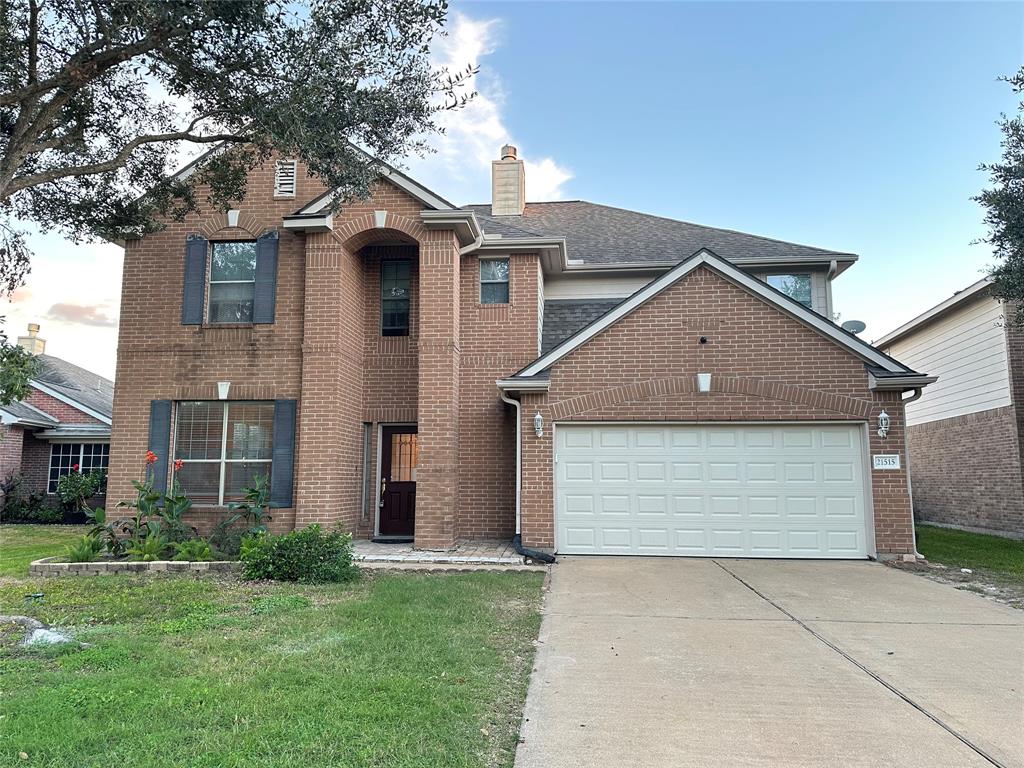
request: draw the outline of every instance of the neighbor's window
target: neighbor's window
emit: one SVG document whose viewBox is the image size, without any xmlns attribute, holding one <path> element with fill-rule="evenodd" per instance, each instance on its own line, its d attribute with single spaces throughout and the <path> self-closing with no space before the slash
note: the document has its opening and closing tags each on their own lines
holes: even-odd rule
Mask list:
<svg viewBox="0 0 1024 768">
<path fill-rule="evenodd" d="M 410 278 L 411 262 L 406 260 L 385 260 L 380 263 L 381 289 L 381 336 L 407 336 L 409 332 L 410 298 Z"/>
<path fill-rule="evenodd" d="M 51 447 L 51 453 L 47 489 L 48 493 L 56 493 L 60 477 L 70 474 L 77 464 L 80 472 L 85 473 L 95 470 L 101 471 L 105 476 L 108 468 L 109 460 L 109 443 L 53 443 Z"/>
<path fill-rule="evenodd" d="M 256 256 L 256 241 L 233 241 L 229 242 L 213 242 L 209 291 L 209 307 L 208 322 L 213 323 L 252 323 L 255 282 Z"/>
<path fill-rule="evenodd" d="M 767 280 L 768 284 L 790 297 L 809 308 L 812 306 L 811 276 L 807 274 L 781 274 L 779 275 L 768 275 Z"/>
<path fill-rule="evenodd" d="M 509 259 L 504 259 L 480 260 L 480 300 L 482 304 L 500 304 L 509 302 Z"/>
<path fill-rule="evenodd" d="M 196 504 L 222 505 L 242 499 L 245 488 L 251 484 L 255 475 L 266 474 L 269 480 L 272 462 L 274 402 L 248 402 L 190 401 L 177 403 L 175 457 L 184 463 L 176 475 L 182 486 Z"/>
</svg>

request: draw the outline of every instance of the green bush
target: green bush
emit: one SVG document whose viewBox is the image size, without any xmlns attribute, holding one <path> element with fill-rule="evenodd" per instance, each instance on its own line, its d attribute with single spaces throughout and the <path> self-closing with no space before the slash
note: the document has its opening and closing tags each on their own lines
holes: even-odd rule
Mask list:
<svg viewBox="0 0 1024 768">
<path fill-rule="evenodd" d="M 103 545 L 99 538 L 94 536 L 86 535 L 68 549 L 67 556 L 68 562 L 92 562 L 97 560 L 102 549 Z"/>
<path fill-rule="evenodd" d="M 173 542 L 172 545 L 176 553 L 172 559 L 176 561 L 209 561 L 213 560 L 213 552 L 211 546 L 207 541 L 200 539 L 193 539 L 181 542 Z"/>
<path fill-rule="evenodd" d="M 53 524 L 63 522 L 63 511 L 49 500 L 44 493 L 32 493 L 24 494 L 22 488 L 23 482 L 21 476 L 8 476 L 0 485 L 3 492 L 3 504 L 0 510 L 0 522 L 11 523 Z"/>
<path fill-rule="evenodd" d="M 244 577 L 248 579 L 264 579 L 310 583 L 339 582 L 351 580 L 357 577 L 359 571 L 353 566 L 351 536 L 337 531 L 325 534 L 319 526 L 314 524 L 305 529 L 278 536 L 263 534 L 248 537 L 242 541 L 241 557 Z"/>
</svg>

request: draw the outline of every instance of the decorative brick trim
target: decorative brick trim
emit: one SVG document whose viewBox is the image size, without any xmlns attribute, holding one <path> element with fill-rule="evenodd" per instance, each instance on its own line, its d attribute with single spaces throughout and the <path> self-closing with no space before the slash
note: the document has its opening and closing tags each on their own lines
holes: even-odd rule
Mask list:
<svg viewBox="0 0 1024 768">
<path fill-rule="evenodd" d="M 60 562 L 57 556 L 33 561 L 29 567 L 29 577 L 90 576 L 126 573 L 169 572 L 186 573 L 237 572 L 242 564 L 238 561 L 159 561 L 145 562 L 123 561 L 103 561 L 72 563 Z"/>
<path fill-rule="evenodd" d="M 226 238 L 250 236 L 256 237 L 274 228 L 273 226 L 261 223 L 259 219 L 250 212 L 240 212 L 237 226 L 233 227 L 229 226 L 226 212 L 210 215 L 200 221 L 200 232 L 206 239 L 216 239 L 215 236 L 223 234 Z"/>
</svg>

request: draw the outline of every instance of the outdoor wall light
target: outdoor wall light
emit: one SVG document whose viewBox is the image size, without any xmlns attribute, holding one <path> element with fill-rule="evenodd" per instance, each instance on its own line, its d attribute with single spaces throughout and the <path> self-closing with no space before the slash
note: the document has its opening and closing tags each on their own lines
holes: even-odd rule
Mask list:
<svg viewBox="0 0 1024 768">
<path fill-rule="evenodd" d="M 538 411 L 535 415 L 533 421 L 535 433 L 537 437 L 542 437 L 544 433 L 543 431 L 544 421 L 542 414 Z"/>
<path fill-rule="evenodd" d="M 217 383 L 218 395 L 219 400 L 227 400 L 230 388 L 230 381 L 222 381 Z"/>
<path fill-rule="evenodd" d="M 890 416 L 883 409 L 878 416 L 878 428 L 877 433 L 880 438 L 885 438 L 890 428 L 891 422 Z"/>
<path fill-rule="evenodd" d="M 698 391 L 701 393 L 708 393 L 711 389 L 711 373 L 697 373 L 697 381 Z"/>
</svg>

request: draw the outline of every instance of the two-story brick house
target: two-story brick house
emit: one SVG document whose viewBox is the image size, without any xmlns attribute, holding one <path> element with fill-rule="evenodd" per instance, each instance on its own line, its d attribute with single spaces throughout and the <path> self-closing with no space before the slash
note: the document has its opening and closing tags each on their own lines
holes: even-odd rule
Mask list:
<svg viewBox="0 0 1024 768">
<path fill-rule="evenodd" d="M 114 498 L 127 497 L 148 448 L 158 454 L 157 482 L 166 483 L 174 458 L 185 461 L 179 477 L 200 507 L 198 523 L 211 522 L 257 471 L 270 476 L 278 529 L 336 523 L 360 537 L 414 538 L 417 547 L 443 550 L 461 539 L 521 536 L 526 546 L 568 553 L 853 557 L 913 553 L 913 529 L 904 464 L 873 470 L 872 454 L 904 457 L 902 392 L 915 392 L 930 381 L 831 323 L 831 280 L 855 262 L 856 256 L 582 202 L 525 203 L 524 165 L 510 146 L 494 164 L 492 204 L 457 207 L 402 173 L 390 169 L 367 199 L 330 211 L 330 193 L 289 160 L 278 160 L 250 175 L 248 197 L 236 210 L 206 212 L 126 245 L 110 485 Z"/>
</svg>

